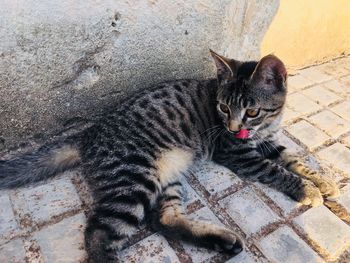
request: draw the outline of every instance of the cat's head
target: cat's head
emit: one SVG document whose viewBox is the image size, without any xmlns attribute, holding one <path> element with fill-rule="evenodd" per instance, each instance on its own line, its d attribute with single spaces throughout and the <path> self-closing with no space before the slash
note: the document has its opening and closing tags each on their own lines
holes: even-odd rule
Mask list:
<svg viewBox="0 0 350 263">
<path fill-rule="evenodd" d="M 249 137 L 253 137 L 259 131 L 269 126 L 280 118 L 285 101 L 287 91 L 286 86 L 287 71 L 282 61 L 274 55 L 267 55 L 257 62 L 242 62 L 226 58 L 211 51 L 213 57 L 217 68 L 218 87 L 217 98 L 217 106 L 218 114 L 223 122 L 227 130 L 235 134 L 243 130 L 249 130 Z"/>
</svg>

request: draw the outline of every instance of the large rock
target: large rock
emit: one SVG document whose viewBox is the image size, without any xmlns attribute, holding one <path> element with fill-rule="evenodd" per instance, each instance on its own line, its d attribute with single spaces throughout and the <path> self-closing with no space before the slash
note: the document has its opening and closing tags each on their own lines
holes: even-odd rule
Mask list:
<svg viewBox="0 0 350 263">
<path fill-rule="evenodd" d="M 138 1 L 134 0 L 64 0 L 60 1 L 42 0 L 0 1 L 0 88 L 1 92 L 0 107 L 0 144 L 4 147 L 13 145 L 34 135 L 39 136 L 57 131 L 66 119 L 75 116 L 85 116 L 100 112 L 131 92 L 165 80 L 180 78 L 205 78 L 214 76 L 214 67 L 207 49 L 211 48 L 226 55 L 242 59 L 255 59 L 259 57 L 259 45 L 278 7 L 278 0 L 194 0 L 190 1 L 180 0 L 169 1 L 161 0 Z"/>
</svg>

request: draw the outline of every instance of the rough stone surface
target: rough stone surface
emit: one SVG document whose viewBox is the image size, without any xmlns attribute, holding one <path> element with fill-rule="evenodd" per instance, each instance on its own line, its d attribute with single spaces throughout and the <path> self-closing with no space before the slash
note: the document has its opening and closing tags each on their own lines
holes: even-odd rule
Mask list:
<svg viewBox="0 0 350 263">
<path fill-rule="evenodd" d="M 304 77 L 305 76 L 299 75 L 294 75 L 296 76 L 289 77 L 288 80 L 288 86 L 294 89 L 299 90 L 312 85 L 314 82 L 309 79 Z"/>
<path fill-rule="evenodd" d="M 86 258 L 86 254 L 84 248 L 84 243 L 83 232 L 85 225 L 85 217 L 82 213 L 74 216 L 67 218 L 56 224 L 43 229 L 36 233 L 34 237 L 37 241 L 39 245 L 44 258 L 45 262 L 54 262 L 75 263 L 81 261 Z"/>
<path fill-rule="evenodd" d="M 222 166 L 211 163 L 202 163 L 194 173 L 198 180 L 205 188 L 211 195 L 218 195 L 226 190 L 230 187 L 232 188 L 233 186 L 238 187 L 242 184 L 242 180 L 236 176 L 233 172 L 226 168 Z"/>
<path fill-rule="evenodd" d="M 16 239 L 0 247 L 0 262 L 5 263 L 10 263 L 25 262 L 25 252 L 23 244 L 23 241 L 20 239 Z"/>
<path fill-rule="evenodd" d="M 332 91 L 338 93 L 336 94 L 343 95 L 350 94 L 350 90 L 348 86 L 341 82 L 337 80 L 333 80 L 328 82 L 327 82 L 323 84 L 323 86 Z"/>
<path fill-rule="evenodd" d="M 264 260 L 256 258 L 250 253 L 246 251 L 244 251 L 227 261 L 225 262 L 228 263 L 261 263 L 265 262 Z"/>
<path fill-rule="evenodd" d="M 301 115 L 301 114 L 287 107 L 286 106 L 283 114 L 283 124 L 285 125 L 290 122 L 294 120 Z"/>
<path fill-rule="evenodd" d="M 7 146 L 34 134 L 38 136 L 62 127 L 63 122 L 73 116 L 90 116 L 107 108 L 134 90 L 139 90 L 156 83 L 177 78 L 205 78 L 214 76 L 214 67 L 208 49 L 211 48 L 232 57 L 243 60 L 259 58 L 259 45 L 278 8 L 279 0 L 248 1 L 224 0 L 166 1 L 96 0 L 61 1 L 54 3 L 49 0 L 20 0 L 15 2 L 5 1 L 0 2 L 1 41 L 0 48 L 0 84 L 2 96 L 0 111 L 0 134 L 4 139 Z"/>
<path fill-rule="evenodd" d="M 169 245 L 165 238 L 158 234 L 154 234 L 144 239 L 140 242 L 132 246 L 127 249 L 122 251 L 119 258 L 121 262 L 149 263 L 157 262 L 172 263 L 178 263 L 180 262 L 173 249 Z"/>
<path fill-rule="evenodd" d="M 316 67 L 310 67 L 299 71 L 299 75 L 300 74 L 306 78 L 311 80 L 313 83 L 317 83 L 324 82 L 331 79 L 333 77 L 328 74 L 326 74 L 320 70 Z"/>
<path fill-rule="evenodd" d="M 199 195 L 198 195 L 188 183 L 184 177 L 181 181 L 181 182 L 183 186 L 183 193 L 182 198 L 183 196 L 183 202 L 186 207 L 188 207 L 190 206 L 197 201 L 201 202 Z"/>
<path fill-rule="evenodd" d="M 61 179 L 52 181 L 47 184 L 34 187 L 25 188 L 20 190 L 16 193 L 16 199 L 15 206 L 22 214 L 30 214 L 32 219 L 37 223 L 42 223 L 49 220 L 53 217 L 75 209 L 80 208 L 81 203 L 79 197 L 75 188 L 71 181 L 67 178 L 63 178 Z"/>
<path fill-rule="evenodd" d="M 345 208 L 348 212 L 350 215 L 350 185 L 347 185 L 347 186 L 341 189 L 342 194 L 341 195 L 338 200 L 338 201 L 341 205 L 345 207 Z"/>
<path fill-rule="evenodd" d="M 330 137 L 320 130 L 309 123 L 303 120 L 299 122 L 294 124 L 293 124 L 286 128 L 286 129 L 289 133 L 295 137 L 308 147 L 308 148 L 312 150 L 321 145 L 330 138 Z"/>
<path fill-rule="evenodd" d="M 258 183 L 255 184 L 271 199 L 277 204 L 277 206 L 281 208 L 282 210 L 283 215 L 286 216 L 292 212 L 296 210 L 301 207 L 301 204 L 293 200 L 289 197 L 278 191 L 270 188 L 265 185 Z"/>
<path fill-rule="evenodd" d="M 330 63 L 326 63 L 318 67 L 320 70 L 328 74 L 333 76 L 338 77 L 344 76 L 350 73 L 347 69 L 343 67 L 339 67 L 338 62 L 332 62 Z"/>
<path fill-rule="evenodd" d="M 302 93 L 314 101 L 318 104 L 320 104 L 326 106 L 342 99 L 342 98 L 337 95 L 334 93 L 319 85 L 317 85 L 302 91 Z"/>
<path fill-rule="evenodd" d="M 326 110 L 321 112 L 310 117 L 309 120 L 315 125 L 320 128 L 330 136 L 334 138 L 336 138 L 345 133 L 349 131 L 350 131 L 350 122 L 347 121 L 333 113 L 330 111 Z"/>
<path fill-rule="evenodd" d="M 321 107 L 315 102 L 310 99 L 304 95 L 300 93 L 294 93 L 287 97 L 287 106 L 291 109 L 300 114 L 305 115 L 315 112 L 321 109 Z"/>
<path fill-rule="evenodd" d="M 281 132 L 278 135 L 278 139 L 280 144 L 288 148 L 288 151 L 292 154 L 300 155 L 305 153 L 304 149 L 294 141 Z"/>
<path fill-rule="evenodd" d="M 349 167 L 350 159 L 350 149 L 339 143 L 335 143 L 329 147 L 324 149 L 319 152 L 318 153 L 319 157 L 327 161 L 335 167 L 344 172 L 349 176 L 350 176 L 350 165 Z"/>
<path fill-rule="evenodd" d="M 311 263 L 316 263 L 324 262 L 310 247 L 287 226 L 284 226 L 274 231 L 257 243 L 267 257 L 273 262 L 294 263 L 302 263 L 306 262 Z"/>
<path fill-rule="evenodd" d="M 6 192 L 2 191 L 0 194 L 0 242 L 11 236 L 15 235 L 18 231 L 18 227 L 12 208 L 11 202 L 9 196 Z"/>
<path fill-rule="evenodd" d="M 350 76 L 344 76 L 346 77 L 342 77 L 341 80 L 342 81 L 349 85 L 350 83 Z"/>
<path fill-rule="evenodd" d="M 341 140 L 342 142 L 343 143 L 349 147 L 350 147 L 350 136 L 347 136 Z"/>
<path fill-rule="evenodd" d="M 248 236 L 257 232 L 263 227 L 280 219 L 255 193 L 254 190 L 248 187 L 240 191 L 219 201 L 221 207 L 225 209 L 238 226 L 239 225 Z"/>
<path fill-rule="evenodd" d="M 341 117 L 349 121 L 350 121 L 350 101 L 346 101 L 344 102 L 339 104 L 331 108 L 331 110 L 337 114 Z"/>
<path fill-rule="evenodd" d="M 297 217 L 294 221 L 305 234 L 309 238 L 315 242 L 324 250 L 328 253 L 333 260 L 346 248 L 350 246 L 350 227 L 337 217 L 329 210 L 325 206 L 321 206 L 316 208 L 312 208 L 303 214 Z"/>
</svg>

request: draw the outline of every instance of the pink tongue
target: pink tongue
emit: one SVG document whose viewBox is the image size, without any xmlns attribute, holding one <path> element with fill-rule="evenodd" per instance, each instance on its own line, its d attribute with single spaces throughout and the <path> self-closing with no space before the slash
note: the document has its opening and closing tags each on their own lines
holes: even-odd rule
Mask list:
<svg viewBox="0 0 350 263">
<path fill-rule="evenodd" d="M 245 129 L 241 130 L 236 134 L 235 135 L 236 138 L 241 139 L 245 139 L 249 137 L 249 131 Z"/>
</svg>

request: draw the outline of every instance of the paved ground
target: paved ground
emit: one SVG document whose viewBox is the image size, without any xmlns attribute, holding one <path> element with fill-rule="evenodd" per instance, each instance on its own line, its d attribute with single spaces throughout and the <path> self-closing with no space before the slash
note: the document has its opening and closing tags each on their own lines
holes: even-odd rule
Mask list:
<svg viewBox="0 0 350 263">
<path fill-rule="evenodd" d="M 350 262 L 350 57 L 299 71 L 289 79 L 289 89 L 290 93 L 284 122 L 285 130 L 280 136 L 293 150 L 303 156 L 312 167 L 330 175 L 338 182 L 342 189 L 341 197 L 317 208 L 304 207 L 275 191 L 258 184 L 251 184 L 242 181 L 229 171 L 213 164 L 208 164 L 194 172 L 185 182 L 187 195 L 186 199 L 187 211 L 191 217 L 213 220 L 237 230 L 245 239 L 247 245 L 245 251 L 233 258 L 176 241 L 170 240 L 144 229 L 130 240 L 130 246 L 121 253 L 122 262 L 231 262 L 281 262 L 285 263 L 326 262 Z M 46 184 L 30 188 L 0 192 L 0 262 L 79 262 L 84 260 L 85 254 L 82 240 L 85 221 L 85 212 L 91 202 L 88 193 L 79 175 L 79 171 L 71 171 Z"/>
</svg>

